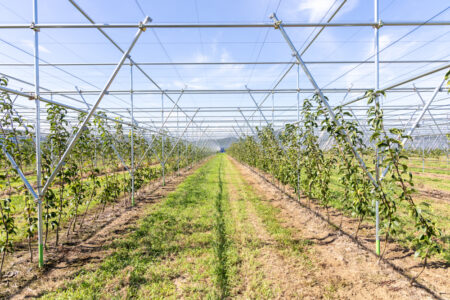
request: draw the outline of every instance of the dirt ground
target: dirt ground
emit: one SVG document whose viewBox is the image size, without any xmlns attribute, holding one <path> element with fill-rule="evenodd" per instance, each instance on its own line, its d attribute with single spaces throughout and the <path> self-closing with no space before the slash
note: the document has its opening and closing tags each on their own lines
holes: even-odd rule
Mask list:
<svg viewBox="0 0 450 300">
<path fill-rule="evenodd" d="M 258 172 L 245 166 L 230 158 L 232 162 L 244 176 L 246 182 L 254 187 L 256 191 L 261 197 L 262 201 L 266 201 L 279 209 L 285 226 L 294 230 L 303 238 L 307 238 L 313 242 L 312 248 L 315 267 L 311 270 L 304 270 L 301 264 L 285 261 L 274 251 L 268 254 L 263 252 L 262 267 L 272 276 L 285 283 L 280 286 L 286 290 L 281 298 L 294 298 L 299 288 L 303 297 L 313 299 L 326 298 L 327 290 L 333 289 L 333 298 L 352 299 L 450 299 L 450 275 L 447 263 L 436 261 L 431 262 L 416 283 L 411 284 L 410 278 L 418 273 L 422 267 L 420 260 L 414 258 L 413 252 L 403 248 L 393 242 L 389 244 L 383 261 L 379 261 L 373 250 L 374 246 L 374 227 L 365 225 L 358 235 L 358 240 L 352 239 L 357 225 L 355 220 L 330 209 L 330 218 L 329 222 L 324 208 L 312 204 L 308 207 L 307 199 L 301 198 L 301 205 L 294 199 L 292 191 L 287 190 L 289 196 L 273 185 Z M 270 245 L 270 241 L 262 230 L 256 230 L 257 234 Z M 253 223 L 255 228 L 261 228 L 256 217 Z M 341 224 L 341 230 L 337 226 L 331 224 Z M 297 276 L 303 272 L 303 276 Z"/>
<path fill-rule="evenodd" d="M 112 251 L 104 248 L 117 238 L 122 238 L 132 231 L 137 221 L 146 214 L 146 207 L 158 202 L 177 187 L 186 177 L 194 172 L 202 163 L 191 169 L 180 170 L 180 176 L 171 175 L 166 177 L 166 185 L 162 188 L 162 179 L 155 180 L 139 190 L 136 196 L 136 203 L 135 207 L 124 208 L 122 198 L 115 205 L 107 206 L 97 219 L 98 208 L 90 211 L 86 217 L 82 230 L 78 230 L 76 235 L 72 235 L 66 239 L 64 227 L 61 231 L 61 244 L 58 248 L 51 246 L 45 251 L 45 258 L 46 262 L 45 269 L 39 270 L 35 263 L 29 264 L 29 254 L 27 250 L 18 251 L 8 258 L 9 263 L 6 267 L 6 274 L 0 283 L 0 298 L 20 299 L 37 297 L 45 291 L 53 290 L 57 288 L 67 280 L 75 277 L 79 270 L 89 265 L 94 266 L 102 261 Z M 47 245 L 53 245 L 55 241 L 51 237 Z"/>
<path fill-rule="evenodd" d="M 304 283 L 300 273 L 296 267 L 300 262 L 280 254 L 277 248 L 277 244 L 266 228 L 259 216 L 258 216 L 252 203 L 248 200 L 240 204 L 237 202 L 242 201 L 242 191 L 240 187 L 243 183 L 236 180 L 236 174 L 226 173 L 225 179 L 229 194 L 229 199 L 231 210 L 231 216 L 235 223 L 236 231 L 238 238 L 236 244 L 239 249 L 239 255 L 241 260 L 239 272 L 243 280 L 236 293 L 242 295 L 242 298 L 254 298 L 261 295 L 253 295 L 256 282 L 259 286 L 263 281 L 273 297 L 293 298 L 295 293 Z M 239 216 L 239 210 L 245 211 L 245 217 Z M 256 251 L 249 251 L 253 247 L 257 249 Z"/>
<path fill-rule="evenodd" d="M 240 279 L 231 294 L 244 299 L 450 299 L 450 277 L 447 264 L 440 261 L 431 261 L 417 282 L 411 284 L 410 278 L 422 270 L 420 260 L 414 258 L 413 252 L 391 242 L 388 246 L 384 260 L 379 261 L 374 252 L 374 227 L 365 224 L 358 234 L 358 240 L 352 238 L 357 226 L 355 219 L 344 216 L 336 210 L 329 209 L 329 220 L 325 209 L 303 198 L 298 202 L 292 190 L 282 187 L 278 188 L 270 182 L 269 176 L 243 165 L 228 156 L 233 170 L 224 174 L 228 193 L 230 216 L 235 232 L 233 243 L 237 249 L 239 260 L 237 273 Z M 86 219 L 85 231 L 73 236 L 58 248 L 51 248 L 46 252 L 47 268 L 41 271 L 28 262 L 28 254 L 25 249 L 14 254 L 13 264 L 8 267 L 11 273 L 0 284 L 0 298 L 8 296 L 13 299 L 37 297 L 47 291 L 56 289 L 77 275 L 81 269 L 96 268 L 111 251 L 106 246 L 116 239 L 123 238 L 135 229 L 137 221 L 147 213 L 147 207 L 161 200 L 197 168 L 182 171 L 181 176 L 169 176 L 165 187 L 161 187 L 161 180 L 154 181 L 141 190 L 136 207 L 125 210 L 122 204 L 107 207 L 104 213 L 96 220 L 94 209 Z M 291 241 L 309 241 L 302 251 L 293 253 L 285 244 L 280 245 L 258 208 L 259 203 L 277 208 L 277 221 L 291 232 Z M 249 201 L 248 185 L 258 199 Z M 178 282 L 183 286 L 189 283 Z"/>
<path fill-rule="evenodd" d="M 427 177 L 441 179 L 446 180 L 450 180 L 450 175 L 445 174 L 441 174 L 425 172 L 426 173 L 418 172 L 412 172 L 413 175 L 421 176 L 425 176 Z"/>
<path fill-rule="evenodd" d="M 450 202 L 450 193 L 448 192 L 443 191 L 434 189 L 418 189 L 418 190 L 422 196 L 426 197 L 430 197 L 434 199 L 437 199 L 443 201 Z"/>
</svg>

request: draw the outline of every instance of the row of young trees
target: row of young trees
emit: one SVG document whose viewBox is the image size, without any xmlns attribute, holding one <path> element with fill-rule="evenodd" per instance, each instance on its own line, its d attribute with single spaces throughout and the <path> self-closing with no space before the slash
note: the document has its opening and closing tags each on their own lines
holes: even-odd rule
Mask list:
<svg viewBox="0 0 450 300">
<path fill-rule="evenodd" d="M 124 208 L 131 205 L 129 196 L 132 190 L 131 167 L 131 132 L 125 132 L 122 123 L 108 121 L 105 114 L 99 113 L 83 130 L 80 138 L 43 199 L 44 246 L 48 247 L 49 231 L 55 232 L 55 247 L 60 243 L 63 224 L 67 225 L 66 236 L 82 229 L 87 212 L 95 205 L 100 205 L 97 218 L 108 204 L 115 204 L 122 198 Z M 0 249 L 1 256 L 0 273 L 1 278 L 6 255 L 14 251 L 16 242 L 21 243 L 26 239 L 31 261 L 33 261 L 33 244 L 36 240 L 37 222 L 37 214 L 35 200 L 27 189 L 11 162 L 14 161 L 21 172 L 25 174 L 36 190 L 37 183 L 35 175 L 35 142 L 34 129 L 14 108 L 13 100 L 9 94 L 2 92 L 0 96 Z M 207 155 L 207 151 L 181 141 L 176 145 L 176 140 L 165 135 L 156 135 L 146 136 L 136 128 L 134 132 L 134 151 L 135 155 L 134 186 L 136 191 L 145 184 L 163 174 L 162 165 L 166 174 L 194 163 Z M 41 137 L 42 165 L 42 178 L 45 183 L 65 150 L 72 135 L 81 128 L 72 127 L 68 120 L 69 114 L 65 108 L 54 105 L 47 105 L 48 134 Z M 78 125 L 84 119 L 85 114 L 81 112 L 78 116 Z M 8 81 L 4 78 L 0 78 L 0 84 L 6 86 Z M 171 157 L 166 156 L 173 149 Z M 163 156 L 165 163 L 160 165 Z"/>
<path fill-rule="evenodd" d="M 424 266 L 429 257 L 443 250 L 440 238 L 440 231 L 429 217 L 423 213 L 413 200 L 414 185 L 412 174 L 408 169 L 407 163 L 408 157 L 401 139 L 408 138 L 402 130 L 396 128 L 386 129 L 384 125 L 383 111 L 375 97 L 380 96 L 369 90 L 367 96 L 369 108 L 367 115 L 371 146 L 363 142 L 364 135 L 359 126 L 350 113 L 345 111 L 343 107 L 337 107 L 333 110 L 340 125 L 331 119 L 318 94 L 303 101 L 300 124 L 288 124 L 281 130 L 275 132 L 271 125 L 258 129 L 256 136 L 248 136 L 233 144 L 227 151 L 238 160 L 270 174 L 282 184 L 291 186 L 300 197 L 300 192 L 325 207 L 327 211 L 331 204 L 351 213 L 359 221 L 354 235 L 356 239 L 363 220 L 375 217 L 375 202 L 379 201 L 379 209 L 382 230 L 385 234 L 383 255 L 390 236 L 394 237 L 404 230 L 400 217 L 399 206 L 406 207 L 409 213 L 410 221 L 414 226 L 411 239 L 411 243 L 417 255 L 424 260 Z M 333 141 L 331 148 L 324 149 L 319 142 L 319 135 L 328 135 Z M 357 157 L 354 150 L 365 160 L 364 166 Z M 382 171 L 388 169 L 387 173 L 383 178 Z"/>
</svg>

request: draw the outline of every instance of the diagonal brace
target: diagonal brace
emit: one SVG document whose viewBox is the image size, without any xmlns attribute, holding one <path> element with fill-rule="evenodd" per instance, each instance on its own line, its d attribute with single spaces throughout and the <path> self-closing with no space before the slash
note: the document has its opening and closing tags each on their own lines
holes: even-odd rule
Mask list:
<svg viewBox="0 0 450 300">
<path fill-rule="evenodd" d="M 3 151 L 13 167 L 19 175 L 24 183 L 26 187 L 34 198 L 36 202 L 39 198 L 32 186 L 26 178 L 25 176 L 13 158 L 6 149 L 6 148 L 2 143 L 2 147 Z"/>
<path fill-rule="evenodd" d="M 248 91 L 249 94 L 255 105 L 257 109 L 258 110 L 268 126 L 269 124 L 269 123 L 265 116 L 261 110 L 260 107 L 257 102 L 254 98 L 252 94 L 251 93 L 250 88 L 249 90 L 247 86 L 245 86 Z"/>
<path fill-rule="evenodd" d="M 180 141 L 193 121 L 193 120 L 200 109 L 198 108 L 194 114 L 192 118 L 188 124 L 185 127 L 182 133 L 178 138 L 176 142 L 172 148 L 166 156 L 164 163 L 167 162 L 167 161 L 174 150 Z"/>
<path fill-rule="evenodd" d="M 416 119 L 411 127 L 408 131 L 406 135 L 411 136 L 414 131 L 417 127 L 430 106 L 440 90 L 442 85 L 446 80 L 444 77 L 443 79 L 440 83 L 435 89 L 432 95 L 423 108 L 419 115 Z M 390 167 L 390 163 L 384 170 L 382 174 L 381 179 L 385 177 Z M 404 146 L 408 140 L 407 136 L 402 141 L 402 145 Z"/>
<path fill-rule="evenodd" d="M 315 89 L 318 95 L 325 106 L 330 116 L 339 128 L 341 125 L 340 121 L 336 119 L 334 112 L 330 106 L 327 100 L 304 62 L 286 32 L 281 21 L 277 17 L 274 12 L 271 17 L 274 21 L 275 29 L 279 29 L 292 51 L 298 62 L 302 68 L 308 79 Z M 378 184 L 368 169 L 364 161 L 350 140 L 348 132 L 344 128 L 343 131 L 346 141 L 351 148 L 354 155 L 358 161 L 359 164 L 367 175 L 369 179 L 376 189 L 378 188 Z"/>
<path fill-rule="evenodd" d="M 145 29 L 145 27 L 141 26 L 140 27 L 135 35 L 133 40 L 127 51 L 123 55 L 120 60 L 107 82 L 99 95 L 97 100 L 88 113 L 81 125 L 80 128 L 75 135 L 71 140 L 68 147 L 61 157 L 59 162 L 51 174 L 44 186 L 42 190 L 41 195 L 45 195 L 48 189 L 63 165 L 65 160 L 72 150 L 81 135 L 83 130 L 91 118 L 94 114 L 101 101 L 107 92 L 126 59 L 128 58 L 131 51 L 134 47 L 137 41 L 142 33 Z M 139 25 L 144 25 L 149 22 L 150 18 L 147 16 L 143 22 Z"/>
</svg>

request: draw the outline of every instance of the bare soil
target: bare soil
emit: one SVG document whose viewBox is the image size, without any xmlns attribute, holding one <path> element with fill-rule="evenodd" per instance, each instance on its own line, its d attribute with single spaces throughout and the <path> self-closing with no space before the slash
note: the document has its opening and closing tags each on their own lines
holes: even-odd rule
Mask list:
<svg viewBox="0 0 450 300">
<path fill-rule="evenodd" d="M 61 230 L 61 243 L 59 247 L 49 246 L 45 253 L 45 268 L 41 270 L 36 266 L 38 262 L 30 263 L 29 252 L 25 249 L 17 251 L 7 258 L 8 264 L 5 269 L 6 276 L 0 282 L 0 298 L 20 299 L 37 297 L 47 291 L 54 290 L 60 286 L 67 280 L 75 277 L 82 268 L 95 268 L 112 251 L 105 248 L 115 239 L 124 237 L 134 229 L 137 221 L 146 215 L 148 206 L 156 203 L 163 199 L 168 193 L 175 190 L 178 185 L 189 175 L 193 173 L 203 162 L 192 168 L 180 169 L 180 177 L 173 174 L 166 177 L 166 185 L 162 187 L 162 179 L 155 180 L 139 190 L 136 196 L 136 206 L 124 208 L 122 198 L 114 205 L 107 206 L 104 211 L 99 214 L 99 207 L 88 212 L 82 229 L 66 238 L 65 232 L 67 228 Z M 54 245 L 53 237 L 48 241 L 48 245 Z"/>
<path fill-rule="evenodd" d="M 424 197 L 429 197 L 446 201 L 446 202 L 450 202 L 450 193 L 448 192 L 443 191 L 434 189 L 418 189 L 421 195 L 426 196 Z"/>
<path fill-rule="evenodd" d="M 441 179 L 446 180 L 450 180 L 450 175 L 444 174 L 433 173 L 425 172 L 412 172 L 413 175 L 421 176 L 425 176 L 427 177 Z"/>
<path fill-rule="evenodd" d="M 332 298 L 355 299 L 450 299 L 450 280 L 449 265 L 442 261 L 432 260 L 417 281 L 411 282 L 411 278 L 421 271 L 422 265 L 420 259 L 415 259 L 413 251 L 404 248 L 392 241 L 388 245 L 384 258 L 380 261 L 374 251 L 374 226 L 365 224 L 359 233 L 357 240 L 353 238 L 358 222 L 353 218 L 345 216 L 337 210 L 329 209 L 329 220 L 325 209 L 302 197 L 299 204 L 292 190 L 285 186 L 286 194 L 271 183 L 268 175 L 252 169 L 230 158 L 233 164 L 240 170 L 248 184 L 252 185 L 263 200 L 278 208 L 285 226 L 297 231 L 303 237 L 313 241 L 313 254 L 315 267 L 309 271 L 303 285 L 293 285 L 287 289 L 302 289 L 302 295 L 312 299 L 323 298 L 330 294 Z M 285 275 L 275 270 L 279 269 L 275 252 L 270 258 L 265 258 L 268 270 L 281 281 L 290 282 L 297 279 L 289 278 L 298 273 L 293 269 L 297 267 L 286 263 L 282 265 Z M 382 241 L 382 250 L 385 245 Z M 289 294 L 284 295 L 289 299 Z"/>
<path fill-rule="evenodd" d="M 243 279 L 236 293 L 242 295 L 242 298 L 254 298 L 258 296 L 254 294 L 255 283 L 259 285 L 263 282 L 270 290 L 272 294 L 270 298 L 283 299 L 292 299 L 300 297 L 300 295 L 305 296 L 302 292 L 302 288 L 305 283 L 305 277 L 308 273 L 301 258 L 283 255 L 279 249 L 277 242 L 273 239 L 255 210 L 250 200 L 246 200 L 243 208 L 246 213 L 245 219 L 239 219 L 238 214 L 239 207 L 236 202 L 241 200 L 240 193 L 233 181 L 234 174 L 226 173 L 226 179 L 228 188 L 232 217 L 235 223 L 236 231 L 238 238 L 239 255 L 241 260 L 239 272 Z M 258 250 L 252 252 L 247 249 L 254 247 Z"/>
</svg>

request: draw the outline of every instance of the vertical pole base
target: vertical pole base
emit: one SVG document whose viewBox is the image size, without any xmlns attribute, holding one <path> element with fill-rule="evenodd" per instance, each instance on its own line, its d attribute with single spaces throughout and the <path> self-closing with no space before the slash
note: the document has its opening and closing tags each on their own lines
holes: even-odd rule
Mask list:
<svg viewBox="0 0 450 300">
<path fill-rule="evenodd" d="M 376 240 L 376 253 L 379 257 L 380 253 L 380 247 L 379 230 L 379 201 L 377 200 L 375 204 L 376 223 L 376 232 L 375 236 Z"/>
<path fill-rule="evenodd" d="M 43 246 L 43 244 L 39 244 L 38 249 L 38 258 L 39 256 L 38 260 L 39 268 L 43 268 L 44 264 Z"/>
<path fill-rule="evenodd" d="M 134 172 L 133 170 L 132 177 L 132 183 L 131 198 L 131 206 L 134 207 L 135 205 L 135 194 L 134 179 Z"/>
</svg>

